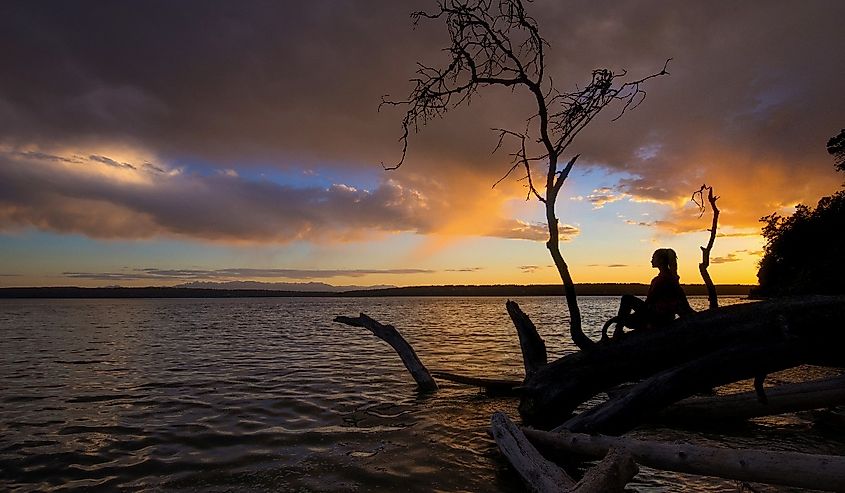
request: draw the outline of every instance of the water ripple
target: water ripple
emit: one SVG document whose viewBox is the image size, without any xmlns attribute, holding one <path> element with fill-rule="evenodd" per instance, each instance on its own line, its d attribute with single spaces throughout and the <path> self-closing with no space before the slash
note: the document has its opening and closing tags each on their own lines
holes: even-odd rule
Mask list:
<svg viewBox="0 0 845 493">
<path fill-rule="evenodd" d="M 489 377 L 520 378 L 523 370 L 514 330 L 500 298 L 303 299 L 140 300 L 0 300 L 0 490 L 21 491 L 159 490 L 252 491 L 522 491 L 522 485 L 487 435 L 490 414 L 499 410 L 517 416 L 515 400 L 490 397 L 477 390 L 446 382 L 436 394 L 419 394 L 394 351 L 367 331 L 332 323 L 333 316 L 363 312 L 398 327 L 430 368 Z M 808 421 L 796 416 L 791 420 L 761 420 L 727 438 L 727 445 L 748 446 L 762 443 L 772 448 L 845 453 L 845 437 L 811 429 Z M 552 358 L 574 350 L 564 332 L 569 317 L 561 298 L 525 298 L 518 301 L 541 330 Z M 641 491 L 735 490 L 732 482 L 644 470 L 631 486 Z M 595 338 L 603 320 L 612 316 L 616 299 L 584 298 L 585 330 Z M 691 440 L 726 444 L 724 435 L 685 433 Z"/>
</svg>

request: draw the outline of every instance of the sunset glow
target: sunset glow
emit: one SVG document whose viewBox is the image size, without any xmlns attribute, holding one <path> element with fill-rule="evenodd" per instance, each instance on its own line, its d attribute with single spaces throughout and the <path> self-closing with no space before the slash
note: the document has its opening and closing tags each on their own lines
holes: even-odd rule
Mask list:
<svg viewBox="0 0 845 493">
<path fill-rule="evenodd" d="M 411 135 L 405 164 L 393 172 L 381 167 L 400 158 L 402 108 L 377 108 L 382 94 L 405 96 L 417 61 L 436 63 L 445 40 L 437 25 L 412 29 L 407 14 L 431 2 L 326 5 L 322 2 L 297 5 L 251 4 L 240 7 L 236 20 L 220 5 L 206 5 L 201 13 L 183 11 L 189 5 L 167 4 L 174 16 L 125 11 L 132 6 L 118 2 L 94 11 L 69 6 L 9 7 L 0 20 L 4 77 L 0 79 L 0 286 L 164 286 L 196 281 L 324 282 L 335 285 L 540 284 L 561 282 L 544 245 L 547 235 L 543 205 L 529 196 L 519 173 L 492 187 L 511 167 L 508 146 L 491 155 L 498 138 L 489 128 L 519 128 L 531 114 L 525 94 L 493 91 Z M 701 283 L 698 266 L 710 223 L 710 210 L 702 214 L 689 198 L 704 182 L 716 189 L 722 214 L 710 269 L 714 282 L 754 284 L 763 246 L 759 218 L 832 193 L 841 186 L 823 144 L 843 126 L 842 57 L 818 55 L 845 52 L 840 24 L 845 5 L 832 2 L 761 2 L 700 5 L 666 1 L 646 9 L 625 4 L 606 11 L 586 2 L 568 12 L 542 1 L 530 5 L 550 44 L 547 63 L 559 88 L 580 85 L 595 67 L 612 67 L 639 76 L 658 70 L 671 57 L 670 76 L 648 82 L 646 101 L 616 122 L 614 110 L 596 120 L 571 148 L 582 155 L 558 199 L 564 254 L 576 283 L 648 282 L 655 273 L 648 262 L 655 247 L 672 247 L 679 253 L 681 282 Z M 181 18 L 197 19 L 196 24 L 178 24 Z"/>
</svg>

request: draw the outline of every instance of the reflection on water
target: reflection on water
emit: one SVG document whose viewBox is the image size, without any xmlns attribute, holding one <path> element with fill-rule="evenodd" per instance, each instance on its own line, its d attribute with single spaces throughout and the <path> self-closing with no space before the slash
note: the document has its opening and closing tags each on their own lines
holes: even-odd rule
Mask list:
<svg viewBox="0 0 845 493">
<path fill-rule="evenodd" d="M 332 323 L 334 315 L 364 313 L 398 326 L 429 368 L 482 376 L 521 378 L 522 366 L 517 339 L 501 298 L 284 298 L 276 299 L 158 300 L 0 300 L 0 490 L 67 489 L 136 489 L 226 491 L 302 490 L 309 491 L 521 491 L 521 485 L 486 435 L 490 414 L 500 410 L 516 417 L 516 400 L 484 396 L 478 390 L 444 382 L 436 394 L 420 396 L 393 350 L 364 330 Z M 805 418 L 765 418 L 723 437 L 718 434 L 651 430 L 666 439 L 816 452 L 845 453 L 844 435 L 812 429 Z M 527 298 L 518 300 L 545 337 L 552 358 L 574 349 L 566 338 L 567 314 L 561 298 Z M 640 491 L 737 491 L 734 482 L 644 470 L 630 486 Z M 614 314 L 616 298 L 583 298 L 586 328 L 596 339 L 602 322 Z M 692 304 L 702 309 L 707 301 L 699 297 Z"/>
</svg>

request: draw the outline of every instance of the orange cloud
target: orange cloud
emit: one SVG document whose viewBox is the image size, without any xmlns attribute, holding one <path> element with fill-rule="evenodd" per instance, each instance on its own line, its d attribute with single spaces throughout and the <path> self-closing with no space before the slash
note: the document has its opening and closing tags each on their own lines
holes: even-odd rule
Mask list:
<svg viewBox="0 0 845 493">
<path fill-rule="evenodd" d="M 674 233 L 701 231 L 709 228 L 712 216 L 708 205 L 704 215 L 691 200 L 691 194 L 703 183 L 714 187 L 720 212 L 719 225 L 719 236 L 758 236 L 760 228 L 759 218 L 774 212 L 783 212 L 798 203 L 815 204 L 819 197 L 831 193 L 836 187 L 832 166 L 815 156 L 809 155 L 801 167 L 770 155 L 746 155 L 739 150 L 719 149 L 684 154 L 683 161 L 691 166 L 674 166 L 670 163 L 663 167 L 652 166 L 643 168 L 639 177 L 622 181 L 622 188 L 636 198 L 661 200 L 670 205 L 668 213 L 661 219 L 649 224 Z"/>
<path fill-rule="evenodd" d="M 393 232 L 409 232 L 447 236 L 486 236 L 543 241 L 548 237 L 545 225 L 522 222 L 502 216 L 506 203 L 513 198 L 513 186 L 492 190 L 486 180 L 471 173 L 456 171 L 446 181 L 415 173 L 390 173 L 371 191 L 340 183 L 325 187 L 297 187 L 266 181 L 250 181 L 226 169 L 206 176 L 188 173 L 162 164 L 113 158 L 102 153 L 49 153 L 6 148 L 0 151 L 0 228 L 7 230 L 24 227 L 67 233 L 78 233 L 98 238 L 148 238 L 156 236 L 174 236 L 225 242 L 355 241 Z M 578 233 L 576 227 L 562 225 L 561 236 L 565 241 Z"/>
</svg>

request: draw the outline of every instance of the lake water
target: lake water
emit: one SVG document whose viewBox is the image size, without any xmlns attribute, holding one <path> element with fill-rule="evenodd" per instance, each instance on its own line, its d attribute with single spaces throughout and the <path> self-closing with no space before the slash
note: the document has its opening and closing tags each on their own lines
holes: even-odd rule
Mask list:
<svg viewBox="0 0 845 493">
<path fill-rule="evenodd" d="M 317 491 L 523 491 L 522 485 L 487 434 L 491 413 L 502 410 L 516 420 L 516 399 L 490 397 L 473 388 L 442 382 L 439 392 L 421 396 L 394 351 L 367 331 L 331 322 L 334 316 L 364 313 L 400 329 L 429 368 L 480 376 L 522 378 L 522 365 L 517 338 L 501 298 L 252 298 L 246 299 L 0 300 L 0 490 Z M 710 444 L 845 454 L 845 434 L 815 428 L 801 415 L 762 419 L 727 434 L 649 429 L 638 434 Z M 574 349 L 565 333 L 568 318 L 562 297 L 516 299 L 540 329 L 552 359 Z M 738 491 L 736 482 L 643 469 L 629 487 L 638 491 Z M 616 308 L 617 298 L 590 297 L 580 300 L 587 328 L 594 335 Z M 694 297 L 691 304 L 702 309 L 707 300 Z"/>
</svg>

